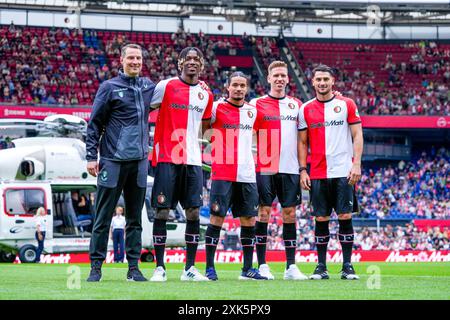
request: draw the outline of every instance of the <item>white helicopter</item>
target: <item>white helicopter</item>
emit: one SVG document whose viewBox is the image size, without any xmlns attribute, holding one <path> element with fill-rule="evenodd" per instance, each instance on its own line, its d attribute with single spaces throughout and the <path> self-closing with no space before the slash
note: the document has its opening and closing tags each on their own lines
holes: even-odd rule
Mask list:
<svg viewBox="0 0 450 320">
<path fill-rule="evenodd" d="M 16 119 L 0 120 L 0 135 L 14 133 L 25 134 L 32 137 L 12 139 L 12 148 L 0 150 L 0 209 L 0 243 L 0 262 L 14 262 L 17 253 L 21 262 L 33 262 L 36 256 L 34 215 L 37 209 L 42 206 L 47 210 L 49 229 L 46 235 L 44 253 L 88 252 L 93 218 L 81 220 L 73 208 L 72 197 L 76 194 L 90 200 L 91 212 L 93 208 L 97 180 L 86 172 L 85 148 L 84 139 L 87 125 L 86 121 L 75 116 L 58 114 L 48 117 L 43 121 Z M 155 211 L 150 205 L 150 198 L 154 179 L 148 175 L 146 197 L 142 215 L 142 243 L 144 250 L 140 260 L 150 262 L 155 259 L 151 251 L 153 247 L 152 231 Z M 168 223 L 167 247 L 180 247 L 185 245 L 184 233 L 186 220 L 184 211 L 180 205 L 171 212 Z M 204 240 L 205 226 L 201 230 L 201 240 Z M 108 245 L 108 249 L 112 251 L 112 240 Z M 209 221 L 200 221 L 204 225 Z M 123 205 L 123 198 L 118 203 Z"/>
</svg>

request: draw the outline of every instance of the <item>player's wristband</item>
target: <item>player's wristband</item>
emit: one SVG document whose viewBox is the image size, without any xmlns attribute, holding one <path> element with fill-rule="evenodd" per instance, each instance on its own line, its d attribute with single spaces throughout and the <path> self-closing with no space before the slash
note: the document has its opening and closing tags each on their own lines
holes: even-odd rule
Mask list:
<svg viewBox="0 0 450 320">
<path fill-rule="evenodd" d="M 305 170 L 306 172 L 307 168 L 305 167 L 300 167 L 299 169 L 299 173 L 300 173 Z"/>
</svg>

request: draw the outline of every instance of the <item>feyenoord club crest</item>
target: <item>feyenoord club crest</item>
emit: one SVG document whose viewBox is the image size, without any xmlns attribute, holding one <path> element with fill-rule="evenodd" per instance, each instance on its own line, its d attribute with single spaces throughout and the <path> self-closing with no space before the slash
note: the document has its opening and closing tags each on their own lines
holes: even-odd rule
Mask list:
<svg viewBox="0 0 450 320">
<path fill-rule="evenodd" d="M 106 182 L 108 179 L 108 174 L 106 170 L 102 170 L 104 171 L 101 171 L 100 176 L 101 181 Z"/>
<path fill-rule="evenodd" d="M 198 97 L 201 101 L 202 100 L 204 99 L 204 95 L 200 92 L 198 93 Z"/>
<path fill-rule="evenodd" d="M 163 194 L 159 194 L 161 195 L 158 195 L 157 200 L 159 204 L 164 204 L 166 200 L 165 196 Z"/>
<path fill-rule="evenodd" d="M 294 109 L 295 107 L 296 106 L 292 103 L 289 103 L 288 106 L 290 109 Z"/>
<path fill-rule="evenodd" d="M 334 112 L 337 113 L 341 112 L 341 107 L 340 106 L 336 106 L 334 109 Z"/>
<path fill-rule="evenodd" d="M 250 111 L 248 111 L 248 114 L 249 118 L 253 118 L 253 113 Z"/>
<path fill-rule="evenodd" d="M 217 212 L 219 211 L 220 207 L 218 203 L 213 203 L 212 206 L 212 211 Z"/>
</svg>

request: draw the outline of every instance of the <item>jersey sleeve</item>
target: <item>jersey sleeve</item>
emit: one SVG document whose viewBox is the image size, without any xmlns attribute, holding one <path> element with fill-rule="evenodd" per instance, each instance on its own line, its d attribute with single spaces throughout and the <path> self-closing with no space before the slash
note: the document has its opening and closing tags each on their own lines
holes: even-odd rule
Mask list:
<svg viewBox="0 0 450 320">
<path fill-rule="evenodd" d="M 216 113 L 218 106 L 219 105 L 221 101 L 220 100 L 215 102 L 214 102 L 212 107 L 211 114 L 211 124 L 213 124 L 216 120 Z"/>
<path fill-rule="evenodd" d="M 359 115 L 359 113 L 357 107 L 355 103 L 352 99 L 349 99 L 347 102 L 347 121 L 350 125 L 353 124 L 361 123 L 361 119 Z"/>
<path fill-rule="evenodd" d="M 166 80 L 162 80 L 164 81 L 160 81 L 156 86 L 152 97 L 151 104 L 151 108 L 155 109 L 159 108 L 161 103 L 162 103 L 165 93 L 168 81 Z"/>
<path fill-rule="evenodd" d="M 207 105 L 204 113 L 203 114 L 202 120 L 206 120 L 211 119 L 212 115 L 212 110 L 214 101 L 214 97 L 211 91 L 208 90 L 208 93 L 209 97 Z"/>
<path fill-rule="evenodd" d="M 305 112 L 305 105 L 301 105 L 299 109 L 298 118 L 298 130 L 301 131 L 306 130 L 308 127 L 304 114 Z"/>
</svg>

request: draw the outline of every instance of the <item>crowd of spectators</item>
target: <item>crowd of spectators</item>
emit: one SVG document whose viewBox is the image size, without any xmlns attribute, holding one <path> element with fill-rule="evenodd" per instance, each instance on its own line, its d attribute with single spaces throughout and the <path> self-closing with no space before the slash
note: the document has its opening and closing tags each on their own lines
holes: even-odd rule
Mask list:
<svg viewBox="0 0 450 320">
<path fill-rule="evenodd" d="M 101 82 L 116 75 L 120 67 L 119 61 L 121 45 L 131 41 L 125 34 L 119 33 L 111 39 L 103 39 L 96 31 L 86 30 L 70 30 L 66 28 L 39 28 L 21 27 L 12 25 L 0 29 L 0 101 L 14 104 L 91 105 L 98 87 Z M 399 62 L 392 57 L 393 53 L 386 53 L 386 57 L 377 70 L 347 70 L 346 66 L 352 63 L 346 59 L 338 60 L 335 66 L 338 72 L 336 88 L 344 94 L 354 98 L 362 113 L 380 115 L 388 114 L 399 115 L 445 115 L 450 113 L 450 60 L 450 49 L 432 41 L 407 42 L 400 47 L 411 53 L 408 61 Z M 170 36 L 170 42 L 149 42 L 141 43 L 144 47 L 144 62 L 143 74 L 150 77 L 155 82 L 177 75 L 177 62 L 178 52 L 186 46 L 198 46 L 205 55 L 205 68 L 202 77 L 212 89 L 216 99 L 227 94 L 224 84 L 231 70 L 222 68 L 215 54 L 215 49 L 230 49 L 234 45 L 225 37 L 218 41 L 214 41 L 202 32 L 195 34 L 180 29 Z M 273 37 L 255 37 L 244 34 L 241 40 L 246 48 L 254 48 L 263 67 L 267 68 L 269 63 L 280 56 L 280 46 L 284 43 Z M 252 69 L 249 99 L 266 94 L 267 88 L 260 82 L 256 71 Z M 354 51 L 360 54 L 369 54 L 375 51 L 375 45 L 356 45 Z M 311 70 L 318 64 L 314 61 L 306 61 L 304 70 L 307 78 L 311 80 Z M 296 83 L 292 80 L 287 89 L 288 94 L 297 95 Z M 384 80 L 376 76 L 380 70 L 387 72 L 388 76 Z M 420 86 L 411 85 L 417 77 L 421 78 Z M 301 50 L 297 58 L 302 59 Z"/>
<path fill-rule="evenodd" d="M 440 45 L 432 41 L 420 41 L 418 42 L 409 42 L 398 46 L 406 52 L 386 52 L 384 61 L 373 67 L 368 67 L 363 70 L 351 67 L 353 61 L 349 58 L 338 60 L 333 65 L 337 74 L 335 88 L 344 94 L 353 98 L 362 114 L 385 115 L 450 115 L 450 47 Z M 320 63 L 309 59 L 303 63 L 305 75 L 310 82 L 312 80 L 312 69 Z M 360 45 L 355 47 L 355 52 L 370 55 L 376 50 L 376 45 Z M 406 57 L 400 62 L 393 59 L 393 55 L 400 55 Z"/>
<path fill-rule="evenodd" d="M 389 166 L 382 168 L 365 170 L 357 189 L 357 193 L 361 209 L 360 217 L 369 218 L 400 217 L 435 219 L 450 219 L 450 150 L 442 148 L 436 151 L 433 147 L 429 153 L 423 151 L 418 158 L 407 163 L 400 161 L 397 166 Z"/>
<path fill-rule="evenodd" d="M 17 27 L 12 24 L 6 29 L 0 28 L 0 101 L 16 104 L 57 104 L 61 105 L 80 104 L 90 104 L 99 82 L 97 75 L 99 69 L 99 57 L 101 51 L 85 45 L 82 32 L 78 30 L 70 30 L 66 28 L 50 28 L 41 32 L 33 32 L 28 28 Z"/>
</svg>

